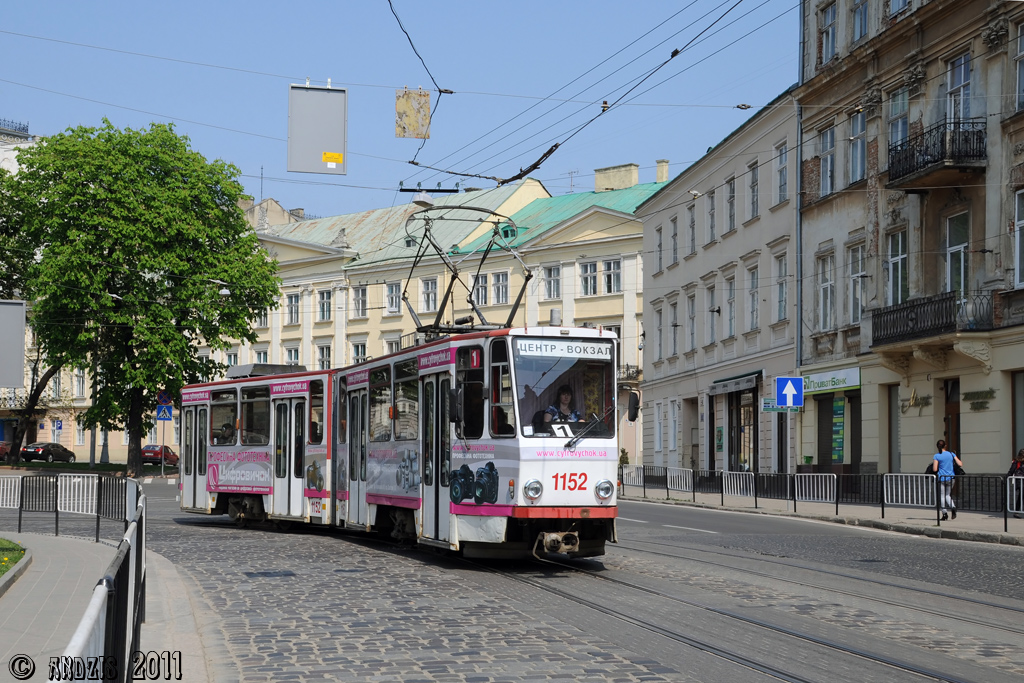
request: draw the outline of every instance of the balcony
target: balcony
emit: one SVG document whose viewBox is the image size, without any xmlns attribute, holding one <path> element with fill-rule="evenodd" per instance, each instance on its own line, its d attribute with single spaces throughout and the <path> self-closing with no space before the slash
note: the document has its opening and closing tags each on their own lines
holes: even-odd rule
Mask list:
<svg viewBox="0 0 1024 683">
<path fill-rule="evenodd" d="M 908 191 L 919 191 L 931 187 L 960 186 L 963 181 L 962 173 L 984 172 L 987 160 L 986 149 L 986 122 L 984 118 L 940 122 L 926 129 L 921 133 L 889 146 L 888 164 L 889 178 L 886 188 Z"/>
<path fill-rule="evenodd" d="M 956 292 L 949 292 L 913 300 L 877 310 L 872 313 L 872 347 L 893 344 L 964 331 L 981 331 L 993 329 L 993 301 L 991 292 L 979 292 L 964 294 Z"/>
<path fill-rule="evenodd" d="M 642 380 L 642 368 L 638 366 L 628 364 L 618 367 L 617 377 L 619 381 L 638 381 Z"/>
</svg>

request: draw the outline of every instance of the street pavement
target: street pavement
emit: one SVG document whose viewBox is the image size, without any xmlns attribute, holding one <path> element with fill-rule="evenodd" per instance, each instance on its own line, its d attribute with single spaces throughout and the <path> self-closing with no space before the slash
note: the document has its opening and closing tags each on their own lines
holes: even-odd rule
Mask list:
<svg viewBox="0 0 1024 683">
<path fill-rule="evenodd" d="M 19 565 L 0 580 L 0 681 L 15 680 L 8 665 L 16 655 L 29 655 L 38 669 L 29 681 L 45 681 L 49 658 L 62 654 L 83 615 L 96 583 L 101 579 L 114 555 L 116 544 L 106 541 L 95 543 L 86 538 L 0 531 L 0 536 L 20 543 L 29 551 Z M 179 572 L 170 560 L 148 549 L 146 620 L 141 629 L 141 650 L 152 652 L 182 652 L 182 681 L 238 681 L 235 662 L 224 642 L 221 625 L 224 616 L 214 611 L 202 597 L 212 586 L 201 587 L 194 579 Z M 755 510 L 751 499 L 726 497 L 724 507 L 720 495 L 698 494 L 697 500 L 649 496 L 644 500 L 639 489 L 629 487 L 619 495 L 624 500 L 636 500 L 765 514 L 794 516 L 961 541 L 1024 545 L 1024 519 L 1008 519 L 1009 533 L 1003 533 L 1004 519 L 999 515 L 962 511 L 957 518 L 937 525 L 934 511 L 911 508 L 886 508 L 884 520 L 879 507 L 840 505 L 838 515 L 833 504 L 800 503 L 794 511 L 792 501 L 760 500 Z M 253 642 L 253 652 L 265 650 L 270 644 Z M 175 485 L 173 479 L 157 483 Z M 269 670 L 267 680 L 275 680 Z M 372 642 L 375 634 L 366 634 Z"/>
</svg>

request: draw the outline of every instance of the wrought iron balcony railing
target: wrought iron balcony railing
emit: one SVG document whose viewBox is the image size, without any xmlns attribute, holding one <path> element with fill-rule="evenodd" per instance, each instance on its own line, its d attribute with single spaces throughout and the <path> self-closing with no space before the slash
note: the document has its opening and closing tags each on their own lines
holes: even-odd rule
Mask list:
<svg viewBox="0 0 1024 683">
<path fill-rule="evenodd" d="M 635 365 L 626 365 L 618 367 L 618 380 L 637 380 L 641 379 L 642 373 L 642 368 Z"/>
<path fill-rule="evenodd" d="M 991 292 L 962 293 L 958 292 L 949 292 L 938 295 L 912 300 L 877 310 L 872 313 L 872 346 L 882 345 L 934 336 L 960 331 L 991 330 L 993 326 L 993 305 Z"/>
<path fill-rule="evenodd" d="M 889 145 L 889 181 L 891 182 L 936 165 L 950 166 L 971 165 L 975 166 L 986 161 L 986 122 L 984 118 L 977 118 L 942 122 L 929 127 L 919 134 L 909 137 L 906 140 Z"/>
</svg>

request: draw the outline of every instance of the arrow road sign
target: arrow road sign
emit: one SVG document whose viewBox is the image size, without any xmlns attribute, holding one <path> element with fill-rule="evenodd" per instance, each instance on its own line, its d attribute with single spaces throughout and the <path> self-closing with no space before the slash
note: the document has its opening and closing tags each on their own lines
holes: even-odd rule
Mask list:
<svg viewBox="0 0 1024 683">
<path fill-rule="evenodd" d="M 802 377 L 776 377 L 776 402 L 778 406 L 796 407 L 803 406 L 803 394 L 804 390 Z"/>
<path fill-rule="evenodd" d="M 172 406 L 164 405 L 159 405 L 157 408 L 156 417 L 157 421 L 172 421 L 173 410 Z"/>
</svg>

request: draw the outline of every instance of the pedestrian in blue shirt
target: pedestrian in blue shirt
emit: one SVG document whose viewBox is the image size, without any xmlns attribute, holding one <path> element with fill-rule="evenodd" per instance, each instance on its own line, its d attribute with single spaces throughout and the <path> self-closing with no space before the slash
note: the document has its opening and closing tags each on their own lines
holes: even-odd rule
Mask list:
<svg viewBox="0 0 1024 683">
<path fill-rule="evenodd" d="M 946 444 L 944 440 L 939 440 L 936 445 L 938 451 L 933 457 L 932 471 L 937 475 L 940 491 L 940 502 L 942 513 L 941 519 L 945 522 L 949 517 L 947 509 L 951 510 L 952 518 L 956 519 L 956 509 L 951 495 L 954 478 L 954 463 L 962 468 L 962 462 L 957 456 L 946 449 Z"/>
</svg>

